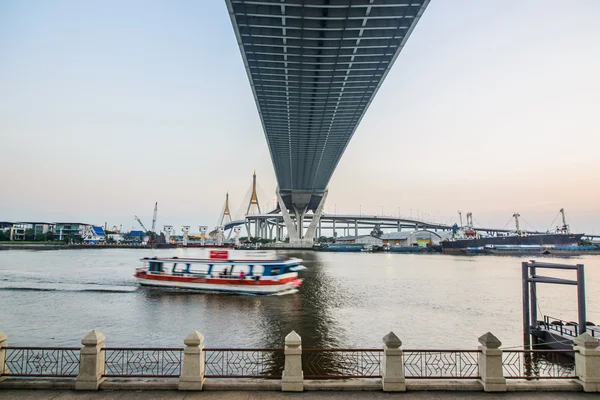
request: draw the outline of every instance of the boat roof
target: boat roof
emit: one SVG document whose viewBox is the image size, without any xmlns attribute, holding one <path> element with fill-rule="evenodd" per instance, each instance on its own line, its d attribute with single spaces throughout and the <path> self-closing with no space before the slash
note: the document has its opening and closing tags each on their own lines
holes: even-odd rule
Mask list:
<svg viewBox="0 0 600 400">
<path fill-rule="evenodd" d="M 233 263 L 246 264 L 250 263 L 271 264 L 273 263 L 278 264 L 299 264 L 302 260 L 297 258 L 283 259 L 230 259 L 208 258 L 203 259 L 197 258 L 173 257 L 146 257 L 141 259 L 141 261 L 175 262 L 189 263 L 218 264 L 222 264 L 226 263 L 229 264 Z"/>
</svg>

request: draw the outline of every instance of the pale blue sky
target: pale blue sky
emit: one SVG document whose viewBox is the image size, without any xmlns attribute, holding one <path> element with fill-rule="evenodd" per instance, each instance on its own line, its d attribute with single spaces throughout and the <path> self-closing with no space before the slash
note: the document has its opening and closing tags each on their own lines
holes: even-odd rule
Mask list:
<svg viewBox="0 0 600 400">
<path fill-rule="evenodd" d="M 233 209 L 237 210 L 249 186 L 254 168 L 264 192 L 273 193 L 275 182 L 267 146 L 224 2 L 219 0 L 193 1 L 0 1 L 0 125 L 1 171 L 0 220 L 77 220 L 134 227 L 133 213 L 149 223 L 154 202 L 159 201 L 159 224 L 215 225 L 226 191 L 230 192 Z M 537 229 L 547 229 L 561 206 L 565 208 L 575 230 L 600 233 L 599 131 L 600 127 L 600 1 L 469 1 L 433 0 L 363 120 L 331 180 L 327 210 L 342 212 L 367 212 L 393 214 L 426 213 L 437 218 L 456 219 L 456 210 L 472 211 L 480 224 L 503 226 L 515 210 Z"/>
</svg>

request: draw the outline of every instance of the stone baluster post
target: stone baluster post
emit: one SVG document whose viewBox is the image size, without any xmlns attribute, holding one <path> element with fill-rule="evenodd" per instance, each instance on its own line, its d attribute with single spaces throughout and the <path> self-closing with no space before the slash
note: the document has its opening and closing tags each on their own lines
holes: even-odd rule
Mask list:
<svg viewBox="0 0 600 400">
<path fill-rule="evenodd" d="M 478 348 L 481 351 L 478 356 L 478 360 L 479 372 L 481 377 L 481 381 L 486 392 L 507 392 L 506 381 L 503 374 L 502 359 L 502 350 L 500 349 L 501 343 L 499 339 L 489 332 L 478 339 L 481 344 Z"/>
<path fill-rule="evenodd" d="M 179 378 L 178 390 L 202 390 L 205 379 L 205 369 L 204 338 L 202 334 L 194 330 L 184 339 L 184 343 L 186 346 L 184 350 L 184 356 L 182 372 Z"/>
<path fill-rule="evenodd" d="M 578 351 L 575 355 L 575 371 L 578 378 L 578 382 L 582 385 L 584 392 L 600 392 L 600 349 L 597 347 L 600 345 L 600 341 L 589 334 L 589 333 L 585 332 L 574 339 L 574 350 Z"/>
<path fill-rule="evenodd" d="M 403 352 L 401 348 L 402 342 L 392 331 L 383 337 L 383 351 L 384 351 L 381 370 L 382 372 L 382 386 L 384 391 L 406 391 L 406 387 L 403 362 Z"/>
<path fill-rule="evenodd" d="M 284 352 L 285 356 L 285 365 L 282 378 L 282 391 L 303 391 L 303 376 L 301 356 L 302 355 L 301 338 L 294 330 L 285 337 L 285 348 Z"/>
<path fill-rule="evenodd" d="M 7 368 L 5 364 L 6 356 L 6 352 L 7 342 L 8 336 L 2 332 L 0 332 L 0 382 L 8 378 L 6 377 L 8 376 L 2 376 L 2 374 L 8 373 L 8 366 Z"/>
<path fill-rule="evenodd" d="M 98 390 L 99 386 L 105 379 L 103 376 L 105 365 L 105 357 L 104 346 L 105 335 L 93 329 L 89 334 L 85 336 L 81 342 L 84 346 L 80 351 L 80 364 L 79 373 L 76 380 L 75 390 Z"/>
</svg>

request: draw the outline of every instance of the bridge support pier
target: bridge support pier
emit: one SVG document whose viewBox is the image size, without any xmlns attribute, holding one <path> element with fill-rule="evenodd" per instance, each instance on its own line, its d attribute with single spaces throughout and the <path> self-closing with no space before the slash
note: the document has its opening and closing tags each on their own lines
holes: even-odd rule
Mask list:
<svg viewBox="0 0 600 400">
<path fill-rule="evenodd" d="M 318 228 L 318 233 L 317 238 L 323 237 L 322 236 L 322 224 L 321 219 L 319 219 Z"/>
<path fill-rule="evenodd" d="M 320 220 L 323 213 L 327 195 L 327 190 L 320 196 L 309 193 L 296 193 L 286 194 L 287 203 L 278 189 L 277 193 L 279 205 L 291 244 L 301 246 L 307 246 L 313 244 L 318 228 L 320 233 L 321 227 Z M 305 232 L 304 225 L 304 219 L 308 210 L 313 210 L 314 214 L 309 225 Z M 292 211 L 295 217 L 293 220 L 288 210 Z"/>
</svg>

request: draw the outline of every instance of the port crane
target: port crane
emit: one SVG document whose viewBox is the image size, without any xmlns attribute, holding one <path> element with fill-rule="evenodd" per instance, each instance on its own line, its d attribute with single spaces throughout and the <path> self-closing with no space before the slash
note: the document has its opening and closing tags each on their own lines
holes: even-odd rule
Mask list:
<svg viewBox="0 0 600 400">
<path fill-rule="evenodd" d="M 157 205 L 158 203 L 156 201 L 153 214 L 152 226 L 152 230 L 148 230 L 137 215 L 134 215 L 135 220 L 137 221 L 142 228 L 144 232 L 148 234 L 150 237 L 148 243 L 150 245 L 155 243 L 156 241 L 156 235 L 155 228 L 156 230 L 157 209 Z"/>
<path fill-rule="evenodd" d="M 145 233 L 149 231 L 148 230 L 144 225 L 141 220 L 136 216 L 138 215 L 134 215 L 134 217 L 136 220 L 140 225 L 143 229 L 143 230 Z"/>
<path fill-rule="evenodd" d="M 157 213 L 157 205 L 158 203 L 156 201 L 154 209 L 152 224 L 152 228 L 151 231 L 155 233 L 156 233 L 155 229 L 156 225 Z"/>
</svg>

